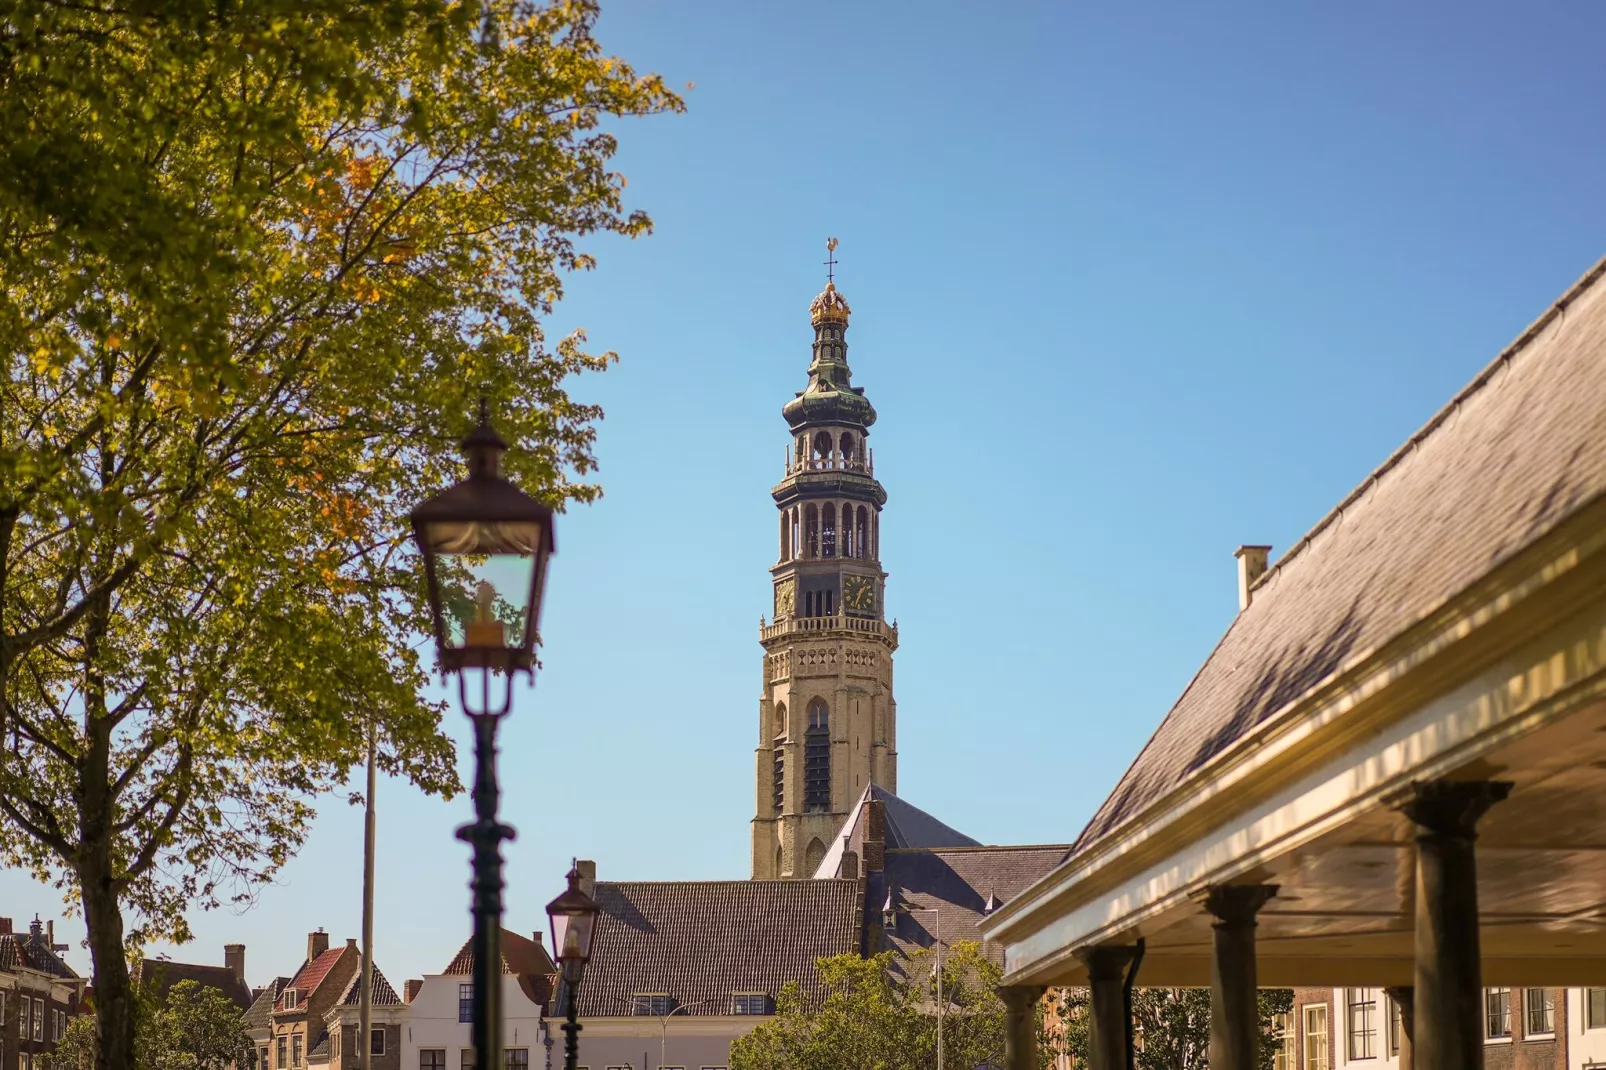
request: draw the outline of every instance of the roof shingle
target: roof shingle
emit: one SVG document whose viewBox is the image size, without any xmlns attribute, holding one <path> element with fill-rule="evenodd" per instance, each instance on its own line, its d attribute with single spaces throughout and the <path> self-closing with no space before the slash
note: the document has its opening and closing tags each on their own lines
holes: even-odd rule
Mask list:
<svg viewBox="0 0 1606 1070">
<path fill-rule="evenodd" d="M 817 990 L 816 958 L 859 951 L 862 886 L 856 879 L 683 882 L 597 882 L 595 897 L 602 909 L 584 984 L 579 987 L 581 1016 L 628 1016 L 636 993 L 666 993 L 690 1015 L 730 1014 L 730 995 L 739 992 L 776 994 L 787 980 L 799 980 L 807 993 Z"/>
<path fill-rule="evenodd" d="M 1276 564 L 1201 669 L 1080 836 L 1077 851 L 1122 826 L 1309 690 L 1394 638 L 1606 490 L 1606 290 L 1604 260 Z"/>
<path fill-rule="evenodd" d="M 873 909 L 880 910 L 888 888 L 892 889 L 895 906 L 913 911 L 885 932 L 890 944 L 904 954 L 932 946 L 939 927 L 945 947 L 961 941 L 981 942 L 978 924 L 986 914 L 986 902 L 991 895 L 1002 906 L 1061 864 L 1069 853 L 1069 845 L 951 848 L 932 850 L 896 849 L 887 851 L 882 887 L 870 889 Z M 988 958 L 1002 965 L 1002 948 L 990 943 L 982 946 Z"/>
</svg>

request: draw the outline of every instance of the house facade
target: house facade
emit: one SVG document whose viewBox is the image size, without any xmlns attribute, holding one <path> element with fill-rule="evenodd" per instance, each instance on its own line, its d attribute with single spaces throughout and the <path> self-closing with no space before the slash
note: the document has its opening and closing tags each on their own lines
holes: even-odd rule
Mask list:
<svg viewBox="0 0 1606 1070">
<path fill-rule="evenodd" d="M 34 1070 L 65 1034 L 69 1021 L 82 1012 L 86 983 L 59 956 L 67 947 L 54 942 L 53 922 L 45 925 L 36 917 L 26 932 L 15 932 L 11 918 L 0 917 L 0 1070 Z"/>
<path fill-rule="evenodd" d="M 401 1067 L 407 1070 L 463 1070 L 475 1064 L 471 1036 L 474 989 L 474 952 L 469 940 L 441 973 L 407 983 L 408 997 L 399 1019 Z M 537 931 L 531 938 L 504 928 L 500 937 L 503 961 L 500 982 L 505 1070 L 547 1065 L 546 1031 L 543 1022 L 544 1005 L 550 994 L 554 966 Z"/>
</svg>

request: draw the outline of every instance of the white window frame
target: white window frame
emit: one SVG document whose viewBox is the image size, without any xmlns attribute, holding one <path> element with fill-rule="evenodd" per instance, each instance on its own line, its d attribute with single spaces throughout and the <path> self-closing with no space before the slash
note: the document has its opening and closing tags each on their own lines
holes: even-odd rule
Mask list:
<svg viewBox="0 0 1606 1070">
<path fill-rule="evenodd" d="M 33 999 L 34 1007 L 34 1019 L 32 1033 L 32 1039 L 36 1042 L 43 1042 L 45 1038 L 44 1022 L 45 1016 L 45 1001 L 41 998 Z"/>
<path fill-rule="evenodd" d="M 1291 1015 L 1287 1013 L 1278 1013 L 1273 1015 L 1272 1020 L 1274 1040 L 1273 1061 L 1273 1070 L 1290 1070 L 1288 1063 L 1290 1053 L 1289 1044 L 1289 1031 L 1291 1023 Z"/>
<path fill-rule="evenodd" d="M 513 1066 L 513 1056 L 515 1052 L 524 1053 L 524 1067 L 528 1069 L 531 1065 L 529 1058 L 529 1048 L 520 1046 L 504 1049 L 504 1068 L 508 1068 Z"/>
<path fill-rule="evenodd" d="M 1331 1027 L 1328 1003 L 1309 1003 L 1301 1006 L 1304 1045 L 1303 1049 L 1302 1070 L 1331 1070 L 1332 1063 L 1331 1048 Z M 1314 1050 L 1311 1042 L 1313 1036 L 1320 1036 L 1322 1043 L 1321 1059 Z M 1319 1033 L 1312 1029 L 1312 1020 L 1320 1018 L 1322 1028 Z"/>
<path fill-rule="evenodd" d="M 386 1054 L 386 1031 L 383 1026 L 370 1028 L 369 1049 L 369 1054 L 375 1056 L 382 1056 Z M 377 1049 L 374 1045 L 377 1040 Z"/>
<path fill-rule="evenodd" d="M 1369 1061 L 1378 1058 L 1376 1013 L 1377 1007 L 1376 990 L 1363 988 L 1347 988 L 1342 991 L 1346 1017 L 1346 1051 L 1347 1061 Z M 1361 1019 L 1358 1029 L 1356 1017 L 1358 1011 Z M 1364 1047 L 1365 1054 L 1360 1053 Z"/>
<path fill-rule="evenodd" d="M 1504 987 L 1484 988 L 1483 993 L 1484 1010 L 1483 1015 L 1485 1044 L 1510 1044 L 1513 1038 L 1511 1007 L 1511 989 Z M 1503 1033 L 1493 1033 L 1494 1026 L 1489 1014 L 1491 998 L 1504 994 L 1505 1001 L 1504 1020 L 1506 1029 Z"/>
<path fill-rule="evenodd" d="M 418 1070 L 424 1070 L 424 1057 L 428 1055 L 440 1054 L 440 1070 L 446 1070 L 446 1064 L 445 1060 L 446 1048 L 420 1048 Z"/>
<path fill-rule="evenodd" d="M 1523 1013 L 1524 1037 L 1538 1039 L 1553 1039 L 1556 1034 L 1555 1021 L 1556 1017 L 1554 1000 L 1549 989 L 1541 988 L 1529 988 L 1524 990 Z M 1533 1023 L 1532 1014 L 1533 1008 L 1530 1002 L 1536 993 L 1541 997 L 1543 1007 L 1550 1021 L 1549 1028 L 1530 1029 Z"/>
</svg>

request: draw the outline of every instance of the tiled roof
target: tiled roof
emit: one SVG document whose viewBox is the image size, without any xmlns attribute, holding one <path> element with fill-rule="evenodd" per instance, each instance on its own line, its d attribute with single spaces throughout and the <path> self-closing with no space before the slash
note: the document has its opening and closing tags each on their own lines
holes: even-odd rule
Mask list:
<svg viewBox="0 0 1606 1070">
<path fill-rule="evenodd" d="M 329 1030 L 323 1029 L 308 1051 L 308 1059 L 321 1058 L 327 1058 L 331 1053 L 331 1043 Z"/>
<path fill-rule="evenodd" d="M 373 989 L 372 1006 L 400 1006 L 404 1002 L 382 973 L 376 963 L 372 972 Z M 353 975 L 339 1003 L 346 1006 L 359 1006 L 361 1001 L 361 984 L 362 972 L 360 967 Z"/>
<path fill-rule="evenodd" d="M 501 948 L 503 963 L 503 973 L 524 975 L 529 974 L 548 974 L 557 970 L 543 943 L 504 928 L 501 931 Z M 474 952 L 472 938 L 464 943 L 443 972 L 446 975 L 472 975 L 474 963 Z"/>
<path fill-rule="evenodd" d="M 51 946 L 47 937 L 41 932 L 31 930 L 27 936 L 21 938 L 26 942 L 30 956 L 38 968 L 55 977 L 71 980 L 78 980 L 80 976 L 63 961 Z"/>
<path fill-rule="evenodd" d="M 287 987 L 296 989 L 299 994 L 299 1001 L 304 1003 L 317 989 L 331 969 L 336 965 L 347 948 L 340 946 L 327 949 L 310 961 L 304 963 Z M 282 992 L 275 1004 L 275 1010 L 283 1010 Z"/>
<path fill-rule="evenodd" d="M 272 982 L 257 993 L 250 1007 L 243 1016 L 242 1021 L 246 1030 L 271 1028 L 271 1014 L 275 1003 L 285 987 L 289 984 L 289 977 L 275 977 Z"/>
<path fill-rule="evenodd" d="M 1078 839 L 1078 851 L 1106 835 L 1197 774 L 1207 763 L 1304 694 L 1394 638 L 1606 491 L 1606 286 L 1601 283 L 1604 260 L 1276 564 L 1191 683 Z"/>
<path fill-rule="evenodd" d="M 21 968 L 30 969 L 46 973 L 51 972 L 47 963 L 43 961 L 25 935 L 12 933 L 0 934 L 0 970 L 11 971 Z"/>
<path fill-rule="evenodd" d="M 228 967 L 147 959 L 139 963 L 133 976 L 137 985 L 154 984 L 158 999 L 165 999 L 169 991 L 180 982 L 190 980 L 202 986 L 214 988 L 223 993 L 243 1012 L 251 1007 L 253 999 L 250 989 Z"/>
<path fill-rule="evenodd" d="M 882 787 L 872 784 L 867 787 L 853 807 L 817 869 L 810 877 L 834 877 L 839 875 L 843 854 L 858 837 L 857 832 L 866 812 L 865 802 L 873 798 L 884 803 L 885 825 L 885 842 L 888 848 L 928 848 L 977 846 L 979 842 L 953 829 L 929 814 Z"/>
<path fill-rule="evenodd" d="M 807 880 L 691 882 L 598 882 L 594 896 L 602 909 L 584 982 L 579 989 L 581 1016 L 628 1016 L 633 994 L 667 993 L 691 1015 L 728 1014 L 733 992 L 776 993 L 787 980 L 799 980 L 808 992 L 816 987 L 816 958 L 860 951 L 861 891 L 858 880 Z"/>
<path fill-rule="evenodd" d="M 945 947 L 961 941 L 982 941 L 977 928 L 990 895 L 998 906 L 1007 903 L 1066 860 L 1070 845 L 955 848 L 934 850 L 888 850 L 883 874 L 876 874 L 868 891 L 867 909 L 880 912 L 891 887 L 895 906 L 916 911 L 899 917 L 895 926 L 885 931 L 891 946 L 905 953 L 932 945 L 939 927 Z M 994 943 L 983 945 L 988 957 L 1002 964 L 1002 949 Z"/>
</svg>

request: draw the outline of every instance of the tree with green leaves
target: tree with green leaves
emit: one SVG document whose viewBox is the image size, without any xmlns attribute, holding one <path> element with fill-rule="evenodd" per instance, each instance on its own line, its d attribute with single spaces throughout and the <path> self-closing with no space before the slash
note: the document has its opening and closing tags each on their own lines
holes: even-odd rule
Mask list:
<svg viewBox="0 0 1606 1070">
<path fill-rule="evenodd" d="M 152 984 L 137 992 L 137 1019 L 134 1070 L 236 1070 L 247 1066 L 253 1049 L 238 1007 L 219 990 L 190 980 L 180 981 L 160 997 Z M 74 1019 L 54 1051 L 42 1060 L 42 1070 L 92 1070 L 98 1049 L 94 1017 L 82 1016 Z"/>
<path fill-rule="evenodd" d="M 1137 1070 L 1208 1070 L 1211 996 L 1207 988 L 1136 988 L 1132 994 Z M 1072 988 L 1062 993 L 1056 1010 L 1063 1023 L 1061 1045 L 1080 1061 L 1089 1057 L 1089 992 L 1084 988 Z M 1275 1053 L 1281 1038 L 1275 1018 L 1292 1010 L 1292 991 L 1288 989 L 1261 989 L 1258 993 L 1259 1031 L 1258 1070 L 1272 1070 Z"/>
<path fill-rule="evenodd" d="M 817 960 L 820 993 L 811 999 L 797 982 L 788 982 L 777 997 L 775 1016 L 731 1045 L 729 1070 L 927 1070 L 936 1064 L 938 992 L 933 954 L 928 950 L 906 959 L 889 950 L 867 959 L 851 953 Z M 997 992 L 1000 972 L 974 942 L 964 941 L 947 948 L 943 955 L 943 1064 L 956 1069 L 1001 1064 L 1007 1023 L 1005 1007 Z M 1040 1065 L 1046 1067 L 1052 1052 L 1039 1044 Z"/>
<path fill-rule="evenodd" d="M 624 179 L 609 168 L 623 119 L 682 107 L 673 91 L 600 49 L 595 0 L 125 0 L 103 4 L 0 0 L 0 345 L 9 360 L 0 412 L 0 860 L 54 881 L 82 907 L 88 928 L 102 1068 L 133 1066 L 136 1010 L 126 955 L 152 938 L 187 939 L 186 908 L 244 901 L 297 850 L 318 795 L 340 786 L 363 753 L 366 721 L 378 723 L 381 767 L 432 793 L 456 791 L 453 747 L 441 730 L 442 707 L 419 696 L 429 669 L 416 650 L 427 625 L 420 570 L 404 534 L 407 508 L 461 475 L 455 447 L 481 394 L 491 398 L 498 428 L 520 446 L 506 460 L 510 477 L 554 506 L 594 499 L 592 447 L 599 411 L 568 396 L 569 377 L 606 368 L 613 354 L 588 352 L 581 334 L 549 341 L 541 329 L 568 272 L 594 266 L 576 243 L 587 235 L 641 236 L 651 222 L 623 205 Z"/>
</svg>

